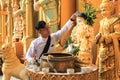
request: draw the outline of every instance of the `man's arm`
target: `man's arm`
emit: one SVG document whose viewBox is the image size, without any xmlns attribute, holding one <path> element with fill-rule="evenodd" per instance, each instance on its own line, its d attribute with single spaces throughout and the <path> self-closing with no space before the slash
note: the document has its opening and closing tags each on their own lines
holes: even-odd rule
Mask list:
<svg viewBox="0 0 120 80">
<path fill-rule="evenodd" d="M 53 35 L 55 35 L 57 40 L 59 40 L 64 34 L 67 33 L 72 27 L 76 25 L 74 23 L 76 22 L 76 16 L 75 13 L 70 18 L 67 22 L 61 29 L 61 30 L 57 31 L 56 33 L 53 33 Z M 74 25 L 73 24 L 74 24 Z"/>
<path fill-rule="evenodd" d="M 35 53 L 34 45 L 32 41 L 31 44 L 27 52 L 26 56 L 26 60 L 29 62 L 33 61 L 34 51 Z"/>
</svg>

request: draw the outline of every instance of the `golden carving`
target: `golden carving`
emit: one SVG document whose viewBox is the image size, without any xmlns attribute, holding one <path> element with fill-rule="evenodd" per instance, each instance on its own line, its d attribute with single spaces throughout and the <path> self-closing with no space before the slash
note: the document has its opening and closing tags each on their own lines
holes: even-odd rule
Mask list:
<svg viewBox="0 0 120 80">
<path fill-rule="evenodd" d="M 100 77 L 99 75 L 100 79 L 98 80 L 120 80 L 119 74 L 120 68 L 120 60 L 118 56 L 120 56 L 119 46 L 120 30 L 120 18 L 115 15 L 115 8 L 112 2 L 108 0 L 103 0 L 101 4 L 100 5 L 101 13 L 103 17 L 103 18 L 100 22 L 100 29 L 98 34 L 96 37 L 100 36 L 99 35 L 100 33 L 101 35 L 98 42 L 100 46 L 99 47 L 99 52 L 98 56 L 99 64 L 99 73 Z"/>
<path fill-rule="evenodd" d="M 27 72 L 30 80 L 41 80 L 41 77 L 43 79 L 44 78 L 46 80 L 98 80 L 98 70 L 97 69 L 92 72 L 83 74 L 79 73 L 70 74 L 66 73 L 51 73 L 45 74 L 41 72 L 35 72 L 28 69 L 27 68 Z M 37 75 L 37 79 L 36 77 Z"/>
<path fill-rule="evenodd" d="M 26 78 L 26 72 L 25 65 L 20 63 L 19 59 L 17 58 L 16 53 L 12 44 L 10 43 L 3 45 L 1 51 L 2 53 L 3 51 L 3 58 L 2 56 L 3 62 L 2 68 L 3 76 L 3 80 L 10 80 L 10 77 L 13 76 L 14 76 L 23 80 L 27 79 Z"/>
</svg>

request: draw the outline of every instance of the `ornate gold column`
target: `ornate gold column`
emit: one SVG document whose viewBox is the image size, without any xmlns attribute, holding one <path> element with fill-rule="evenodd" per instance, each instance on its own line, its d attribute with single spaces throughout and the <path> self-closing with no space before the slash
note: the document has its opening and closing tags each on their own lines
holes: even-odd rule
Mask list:
<svg viewBox="0 0 120 80">
<path fill-rule="evenodd" d="M 0 10 L 0 37 L 2 33 L 2 20 L 1 9 Z M 0 40 L 1 40 L 1 39 L 0 38 Z"/>
<path fill-rule="evenodd" d="M 32 6 L 33 0 L 26 0 L 26 37 L 28 38 L 33 37 L 33 8 L 32 10 L 33 7 Z"/>
<path fill-rule="evenodd" d="M 0 2 L 0 36 L 2 31 L 2 27 L 1 27 L 2 25 L 1 20 L 2 22 L 1 13 L 1 9 L 2 11 L 1 4 L 1 0 Z"/>
<path fill-rule="evenodd" d="M 6 37 L 6 24 L 5 26 L 6 20 L 6 7 L 3 6 L 6 4 L 5 1 L 1 0 L 0 4 L 1 2 L 1 39 L 2 45 L 5 41 Z"/>
<path fill-rule="evenodd" d="M 11 4 L 11 0 L 8 0 L 8 4 L 6 5 L 8 5 L 7 10 L 8 15 L 7 13 L 8 17 L 7 20 L 8 23 L 7 24 L 7 30 L 8 42 L 12 42 L 13 30 L 12 15 L 12 9 Z"/>
<path fill-rule="evenodd" d="M 34 37 L 33 34 L 33 0 L 26 0 L 26 50 L 27 50 L 31 42 L 34 38 L 32 37 Z"/>
<path fill-rule="evenodd" d="M 1 16 L 1 21 L 2 25 L 1 23 L 2 27 L 2 31 L 1 36 L 2 34 L 2 42 L 4 42 L 6 35 L 6 30 L 5 32 L 6 28 L 5 24 L 6 18 L 6 16 L 5 11 L 0 12 L 2 13 Z"/>
</svg>

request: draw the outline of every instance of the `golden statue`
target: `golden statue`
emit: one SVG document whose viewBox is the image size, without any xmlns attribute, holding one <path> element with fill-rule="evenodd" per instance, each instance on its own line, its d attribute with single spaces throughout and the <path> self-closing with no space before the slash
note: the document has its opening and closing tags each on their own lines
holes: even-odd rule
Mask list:
<svg viewBox="0 0 120 80">
<path fill-rule="evenodd" d="M 86 22 L 88 22 L 87 19 L 91 16 L 87 16 L 83 11 L 82 13 L 78 13 L 78 15 L 76 20 L 77 24 L 73 29 L 71 34 L 71 38 L 73 43 L 73 46 L 78 46 L 79 48 L 79 50 L 76 55 L 77 56 L 75 60 L 75 69 L 80 70 L 79 68 L 83 67 L 92 66 L 93 66 L 92 60 L 92 56 L 91 51 L 92 53 L 92 48 L 94 41 L 94 36 L 95 38 L 94 33 L 94 28 L 92 26 L 93 22 L 90 24 Z"/>
<path fill-rule="evenodd" d="M 91 5 L 92 4 L 86 3 L 84 7 L 84 12 L 79 13 L 79 11 L 77 15 L 78 15 L 77 18 L 77 24 L 73 29 L 71 34 L 72 42 L 73 40 L 73 45 L 78 46 L 79 48 L 79 50 L 76 55 L 77 57 L 75 61 L 75 64 L 76 68 L 80 69 L 78 68 L 86 66 L 91 66 L 93 65 L 92 60 L 92 56 L 91 51 L 92 53 L 92 48 L 94 41 L 95 37 L 94 32 L 94 28 L 92 27 L 94 23 L 94 19 L 96 19 L 96 11 L 97 13 L 96 9 Z"/>
<path fill-rule="evenodd" d="M 94 36 L 95 38 L 94 33 L 94 28 L 92 27 L 94 23 L 94 19 L 96 19 L 96 13 L 97 11 L 91 4 L 87 3 L 84 5 L 84 11 L 80 13 L 79 11 L 78 13 L 77 22 L 76 20 L 77 24 L 76 27 L 74 27 L 73 31 L 72 29 L 71 37 L 74 44 L 78 44 L 79 48 L 80 46 L 80 51 L 84 52 L 88 51 L 87 52 L 91 53 L 93 44 L 94 42 Z"/>
<path fill-rule="evenodd" d="M 16 41 L 14 42 L 18 42 L 22 40 L 24 27 L 23 26 L 23 20 L 21 16 L 22 15 L 17 15 L 15 19 L 13 20 L 15 20 L 14 23 L 14 29 L 13 34 L 14 32 L 13 41 L 13 42 Z"/>
<path fill-rule="evenodd" d="M 14 47 L 12 43 L 8 43 L 3 45 L 2 46 L 1 50 L 0 50 L 3 54 L 2 58 L 3 62 L 2 68 L 3 76 L 2 80 L 10 80 L 11 76 L 13 76 L 22 80 L 25 80 L 26 78 L 26 69 L 24 64 L 20 63 L 20 62 L 17 56 L 16 55 L 15 47 Z"/>
<path fill-rule="evenodd" d="M 26 9 L 25 2 L 27 0 L 21 0 L 19 1 L 15 0 L 14 4 L 13 5 L 13 9 L 14 23 L 14 29 L 13 34 L 14 32 L 13 41 L 16 41 L 17 42 L 21 40 L 24 41 L 24 40 L 26 36 L 26 15 L 25 17 L 26 13 Z"/>
<path fill-rule="evenodd" d="M 120 19 L 119 17 L 115 15 L 115 8 L 113 2 L 112 2 L 108 0 L 103 0 L 101 4 L 100 5 L 101 13 L 103 17 L 103 18 L 100 22 L 100 29 L 98 35 L 96 36 L 96 40 L 99 45 L 99 51 L 98 58 L 98 62 L 97 62 L 99 66 L 99 80 L 120 80 L 120 58 L 119 60 L 120 53 L 119 49 L 120 49 L 119 41 L 120 35 Z"/>
<path fill-rule="evenodd" d="M 14 16 L 13 14 L 14 18 L 13 17 L 14 21 L 14 27 L 13 34 L 14 32 L 13 38 L 13 42 L 17 42 L 21 40 L 22 40 L 23 34 L 23 30 L 24 28 L 23 23 L 23 19 L 22 14 L 16 14 L 16 11 L 18 11 L 20 7 L 18 3 L 16 1 L 13 5 L 13 12 Z"/>
<path fill-rule="evenodd" d="M 81 17 L 79 17 L 77 18 L 78 22 L 77 35 L 77 40 L 76 38 L 77 42 L 77 45 L 78 43 L 80 47 L 80 51 L 87 51 L 91 52 L 93 43 L 94 41 L 94 28 L 91 26 L 86 24 L 86 20 L 83 18 Z M 79 22 L 80 21 L 82 22 Z"/>
</svg>

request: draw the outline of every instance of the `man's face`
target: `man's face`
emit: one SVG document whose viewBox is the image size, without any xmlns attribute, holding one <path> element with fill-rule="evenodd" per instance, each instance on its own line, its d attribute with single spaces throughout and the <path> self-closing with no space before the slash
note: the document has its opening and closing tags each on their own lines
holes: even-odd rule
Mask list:
<svg viewBox="0 0 120 80">
<path fill-rule="evenodd" d="M 39 32 L 43 38 L 47 38 L 50 34 L 50 28 L 46 23 L 45 28 L 40 29 Z"/>
</svg>

